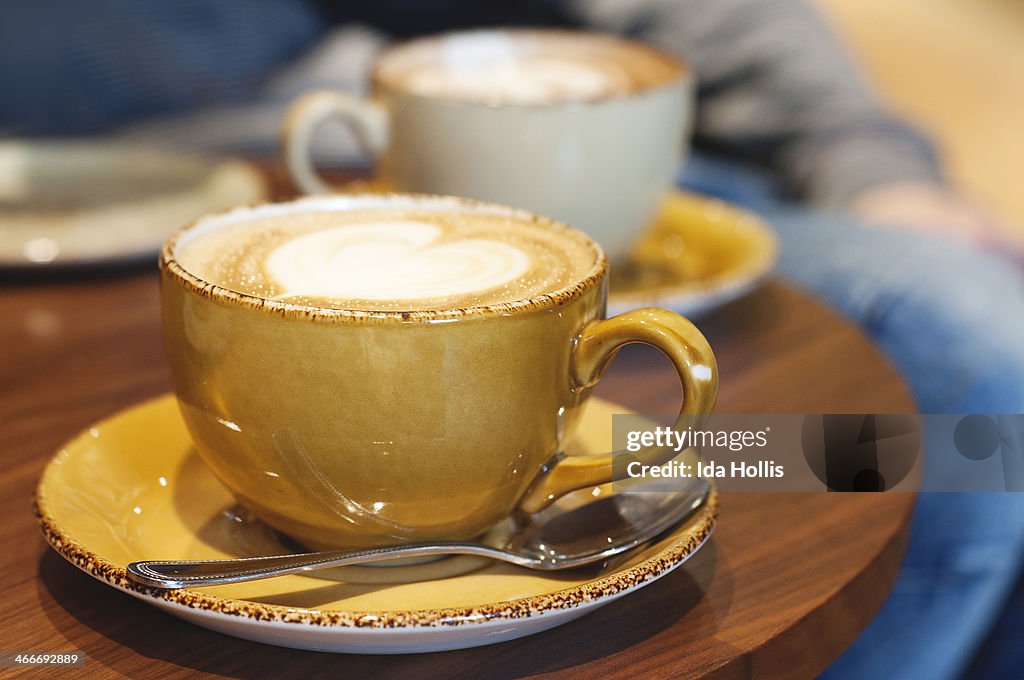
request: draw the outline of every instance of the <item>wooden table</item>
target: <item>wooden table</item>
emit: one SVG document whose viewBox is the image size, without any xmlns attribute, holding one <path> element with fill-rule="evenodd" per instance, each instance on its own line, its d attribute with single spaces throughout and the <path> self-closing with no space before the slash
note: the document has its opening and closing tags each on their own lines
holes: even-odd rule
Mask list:
<svg viewBox="0 0 1024 680">
<path fill-rule="evenodd" d="M 169 389 L 158 329 L 157 277 L 152 269 L 72 277 L 56 281 L 0 281 L 0 420 L 4 445 L 0 483 L 3 524 L 0 546 L 0 601 L 5 611 L 0 650 L 81 650 L 90 657 L 87 666 L 68 673 L 88 678 L 185 676 L 200 671 L 231 677 L 314 677 L 319 673 L 350 677 L 508 677 L 563 674 L 580 677 L 810 677 L 822 669 L 852 641 L 884 600 L 899 566 L 913 500 L 910 494 L 741 494 L 722 497 L 720 525 L 711 543 L 683 568 L 650 587 L 564 627 L 533 637 L 483 648 L 428 655 L 385 657 L 337 656 L 275 648 L 234 639 L 188 625 L 95 581 L 66 563 L 42 542 L 30 509 L 30 494 L 45 461 L 63 441 L 102 416 Z M 911 399 L 893 371 L 859 332 L 810 297 L 774 281 L 759 292 L 701 321 L 722 365 L 722 412 L 912 411 Z M 642 348 L 621 354 L 599 393 L 641 410 L 666 411 L 678 400 L 678 384 L 666 362 L 657 354 Z"/>
</svg>

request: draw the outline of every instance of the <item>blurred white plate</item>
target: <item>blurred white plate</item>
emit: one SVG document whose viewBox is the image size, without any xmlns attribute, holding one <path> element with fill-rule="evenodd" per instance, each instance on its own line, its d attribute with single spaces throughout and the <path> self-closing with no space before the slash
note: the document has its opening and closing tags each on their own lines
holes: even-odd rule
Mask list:
<svg viewBox="0 0 1024 680">
<path fill-rule="evenodd" d="M 117 263 L 154 257 L 165 237 L 181 225 L 207 213 L 267 199 L 267 188 L 262 174 L 248 163 L 174 152 L 139 145 L 95 140 L 0 141 L 0 268 L 37 268 Z"/>
</svg>

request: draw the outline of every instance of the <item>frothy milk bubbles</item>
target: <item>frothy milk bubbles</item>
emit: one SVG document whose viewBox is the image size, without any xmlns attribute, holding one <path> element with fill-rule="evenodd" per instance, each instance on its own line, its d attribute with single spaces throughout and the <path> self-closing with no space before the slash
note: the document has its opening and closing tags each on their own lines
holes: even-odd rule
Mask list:
<svg viewBox="0 0 1024 680">
<path fill-rule="evenodd" d="M 556 32 L 473 32 L 417 41 L 392 51 L 378 65 L 376 76 L 392 87 L 426 97 L 445 98 L 507 104 L 534 105 L 570 101 L 590 101 L 626 95 L 670 81 L 679 76 L 679 65 L 666 60 L 664 56 L 643 46 L 596 34 L 585 35 Z"/>
<path fill-rule="evenodd" d="M 431 223 L 419 221 L 392 221 L 332 227 L 299 236 L 280 245 L 270 252 L 266 260 L 266 272 L 282 289 L 278 297 L 302 296 L 327 298 L 376 300 L 457 297 L 506 285 L 522 277 L 531 268 L 528 254 L 514 246 L 485 238 L 470 238 L 445 242 L 443 229 Z"/>
<path fill-rule="evenodd" d="M 200 278 L 232 290 L 261 297 L 323 307 L 364 310 L 410 310 L 459 308 L 510 302 L 557 290 L 579 278 L 592 263 L 593 253 L 562 233 L 504 216 L 456 212 L 437 213 L 396 210 L 368 212 L 315 211 L 280 217 L 258 217 L 199 235 L 178 252 L 182 265 Z"/>
</svg>

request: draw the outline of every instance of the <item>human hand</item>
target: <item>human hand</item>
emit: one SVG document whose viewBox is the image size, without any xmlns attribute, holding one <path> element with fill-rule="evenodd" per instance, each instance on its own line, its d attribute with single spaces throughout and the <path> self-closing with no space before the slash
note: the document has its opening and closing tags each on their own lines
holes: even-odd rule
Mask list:
<svg viewBox="0 0 1024 680">
<path fill-rule="evenodd" d="M 853 200 L 850 207 L 860 217 L 873 226 L 908 229 L 943 236 L 972 246 L 994 251 L 1024 266 L 1024 229 L 1015 230 L 1007 223 L 970 199 L 953 190 L 922 182 L 905 182 L 879 186 L 865 191 Z"/>
</svg>

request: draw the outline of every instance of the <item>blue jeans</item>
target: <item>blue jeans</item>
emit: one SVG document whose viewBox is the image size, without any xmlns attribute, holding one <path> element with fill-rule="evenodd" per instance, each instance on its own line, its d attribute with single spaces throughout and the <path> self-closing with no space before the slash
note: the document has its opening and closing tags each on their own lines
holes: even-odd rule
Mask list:
<svg viewBox="0 0 1024 680">
<path fill-rule="evenodd" d="M 687 187 L 740 203 L 762 214 L 777 230 L 782 246 L 779 273 L 825 300 L 863 328 L 894 363 L 911 388 L 922 413 L 1024 413 L 1024 282 L 1019 271 L 996 257 L 944 240 L 909 232 L 867 227 L 848 216 L 813 211 L 781 200 L 770 177 L 730 163 L 697 156 L 681 179 Z M 897 678 L 934 680 L 961 677 L 980 648 L 988 655 L 973 669 L 1016 669 L 1017 677 L 1024 677 L 1024 650 L 999 642 L 1019 640 L 1018 632 L 998 629 L 1021 618 L 1020 612 L 1005 606 L 1024 568 L 1024 493 L 926 493 L 919 496 L 904 565 L 888 602 L 860 637 L 824 674 L 825 679 Z"/>
</svg>

